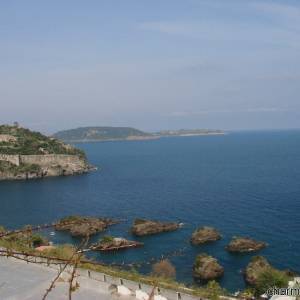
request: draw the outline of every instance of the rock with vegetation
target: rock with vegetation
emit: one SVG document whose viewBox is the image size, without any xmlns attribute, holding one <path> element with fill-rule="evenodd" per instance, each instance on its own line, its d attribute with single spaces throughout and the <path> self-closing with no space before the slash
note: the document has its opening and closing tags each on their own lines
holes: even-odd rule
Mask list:
<svg viewBox="0 0 300 300">
<path fill-rule="evenodd" d="M 204 244 L 209 242 L 213 242 L 218 240 L 221 239 L 221 234 L 214 228 L 205 226 L 198 229 L 192 234 L 191 243 L 194 245 L 199 245 Z"/>
<path fill-rule="evenodd" d="M 92 251 L 93 250 L 100 251 L 113 251 L 125 249 L 141 247 L 145 244 L 142 243 L 137 241 L 133 241 L 125 239 L 126 238 L 116 237 L 106 236 L 102 238 L 100 242 L 91 246 Z"/>
<path fill-rule="evenodd" d="M 27 179 L 55 176 L 80 174 L 92 170 L 86 159 L 84 152 L 70 145 L 65 144 L 62 142 L 53 138 L 50 138 L 38 132 L 34 132 L 18 126 L 1 125 L 0 128 L 0 180 Z"/>
<path fill-rule="evenodd" d="M 288 286 L 288 281 L 291 279 L 289 271 L 281 271 L 273 267 L 267 260 L 267 259 L 261 256 L 254 256 L 246 268 L 244 273 L 245 281 L 250 285 L 254 287 L 255 293 L 256 295 L 260 295 L 270 288 L 275 287 L 279 288 Z"/>
<path fill-rule="evenodd" d="M 171 222 L 163 222 L 150 220 L 140 219 L 135 219 L 134 223 L 131 229 L 131 231 L 134 235 L 138 236 L 142 236 L 155 234 L 165 232 L 173 231 L 177 230 L 180 226 L 179 223 Z"/>
<path fill-rule="evenodd" d="M 239 237 L 234 237 L 226 248 L 229 252 L 244 253 L 249 252 L 253 252 L 258 251 L 266 247 L 267 245 L 267 243 L 261 241 L 257 241 L 253 239 L 249 238 Z"/>
<path fill-rule="evenodd" d="M 55 225 L 55 229 L 59 231 L 68 231 L 73 236 L 88 236 L 93 235 L 97 233 L 102 232 L 107 229 L 108 226 L 118 223 L 116 221 L 109 218 L 86 217 L 80 216 L 70 216 L 68 217 L 63 218 Z"/>
<path fill-rule="evenodd" d="M 211 280 L 216 279 L 224 275 L 224 268 L 219 264 L 217 259 L 205 253 L 202 253 L 197 256 L 194 263 L 193 270 L 193 276 L 198 279 L 205 280 Z"/>
</svg>

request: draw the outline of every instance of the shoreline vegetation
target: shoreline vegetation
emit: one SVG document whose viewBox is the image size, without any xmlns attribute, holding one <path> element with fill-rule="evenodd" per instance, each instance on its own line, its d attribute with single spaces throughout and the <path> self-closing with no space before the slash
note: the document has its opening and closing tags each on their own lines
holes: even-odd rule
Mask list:
<svg viewBox="0 0 300 300">
<path fill-rule="evenodd" d="M 176 270 L 168 258 L 152 261 L 152 272 L 146 275 L 139 273 L 134 264 L 122 265 L 110 265 L 97 261 L 93 261 L 86 258 L 85 253 L 89 251 L 96 251 L 105 249 L 117 251 L 128 247 L 128 249 L 143 245 L 137 241 L 131 241 L 120 238 L 105 236 L 96 244 L 88 244 L 89 237 L 106 230 L 108 226 L 114 225 L 116 221 L 106 218 L 85 217 L 79 216 L 69 216 L 49 225 L 38 226 L 34 227 L 27 225 L 22 230 L 8 231 L 0 225 L 0 256 L 16 257 L 19 253 L 28 257 L 33 256 L 46 258 L 50 261 L 55 259 L 68 262 L 68 264 L 77 266 L 85 269 L 102 272 L 109 275 L 152 285 L 158 287 L 171 289 L 177 291 L 208 298 L 213 300 L 221 297 L 232 296 L 229 292 L 220 286 L 216 280 L 226 272 L 216 259 L 208 254 L 202 253 L 195 257 L 195 263 L 190 275 L 201 280 L 201 286 L 193 285 L 189 286 L 176 281 Z M 276 269 L 262 256 L 253 256 L 242 273 L 248 288 L 238 294 L 237 299 L 252 299 L 261 295 L 269 288 L 276 286 L 277 288 L 286 287 L 296 274 L 288 270 L 284 271 Z M 82 236 L 82 247 L 65 244 L 54 245 L 45 238 L 41 231 L 46 228 L 52 228 L 56 230 L 66 230 L 71 236 L 75 231 L 77 236 Z M 171 224 L 164 222 L 144 219 L 142 223 L 138 220 L 133 222 L 133 224 L 147 224 L 146 234 L 168 234 L 163 228 L 163 224 Z M 217 241 L 211 239 L 212 233 L 217 233 L 210 227 L 202 227 L 195 232 L 201 235 L 201 243 Z M 239 239 L 241 244 L 241 252 L 245 252 L 245 238 L 234 237 L 235 241 Z M 262 242 L 251 239 L 251 247 Z M 205 231 L 209 235 L 205 239 Z M 153 226 L 151 232 L 149 227 Z"/>
<path fill-rule="evenodd" d="M 227 133 L 221 130 L 205 129 L 191 129 L 169 130 L 164 130 L 156 132 L 145 132 L 134 128 L 128 127 L 81 127 L 74 129 L 60 131 L 54 134 L 53 137 L 64 141 L 70 143 L 98 142 L 119 141 L 126 141 L 153 140 L 168 137 L 181 137 L 196 136 L 219 135 L 224 135 Z"/>
</svg>

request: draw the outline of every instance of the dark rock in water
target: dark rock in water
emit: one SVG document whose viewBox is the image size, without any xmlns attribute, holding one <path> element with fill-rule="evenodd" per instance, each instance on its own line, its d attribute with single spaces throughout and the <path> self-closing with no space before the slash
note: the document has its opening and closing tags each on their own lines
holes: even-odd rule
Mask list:
<svg viewBox="0 0 300 300">
<path fill-rule="evenodd" d="M 235 237 L 237 238 L 233 238 L 232 240 L 226 248 L 229 252 L 240 252 L 238 253 L 252 252 L 260 250 L 266 247 L 267 245 L 267 243 L 248 238 L 241 238 Z"/>
<path fill-rule="evenodd" d="M 223 276 L 224 272 L 224 268 L 218 263 L 217 259 L 204 253 L 197 256 L 193 267 L 193 276 L 196 278 L 203 280 L 212 280 L 220 277 Z"/>
<path fill-rule="evenodd" d="M 112 251 L 125 249 L 132 248 L 140 247 L 144 245 L 143 243 L 135 241 L 131 241 L 123 238 L 113 237 L 104 237 L 99 243 L 92 245 L 91 249 L 93 250 L 100 251 Z"/>
<path fill-rule="evenodd" d="M 155 234 L 163 232 L 173 231 L 177 230 L 180 226 L 178 223 L 170 222 L 163 222 L 148 220 L 140 219 L 136 219 L 131 229 L 131 231 L 134 235 L 141 236 Z"/>
<path fill-rule="evenodd" d="M 251 285 L 255 285 L 258 278 L 261 273 L 266 271 L 272 269 L 272 267 L 267 260 L 267 259 L 261 256 L 256 256 L 252 258 L 250 262 L 246 268 L 244 273 L 244 277 L 246 282 Z"/>
<path fill-rule="evenodd" d="M 55 229 L 61 231 L 68 231 L 70 232 L 72 236 L 83 236 L 92 235 L 103 231 L 109 226 L 117 223 L 117 222 L 111 219 L 107 218 L 85 217 L 77 216 L 71 216 L 62 219 L 56 224 Z"/>
<path fill-rule="evenodd" d="M 192 235 L 191 242 L 193 245 L 197 245 L 204 244 L 208 242 L 212 242 L 221 239 L 221 235 L 220 234 L 215 228 L 211 227 L 204 226 L 196 230 Z"/>
</svg>

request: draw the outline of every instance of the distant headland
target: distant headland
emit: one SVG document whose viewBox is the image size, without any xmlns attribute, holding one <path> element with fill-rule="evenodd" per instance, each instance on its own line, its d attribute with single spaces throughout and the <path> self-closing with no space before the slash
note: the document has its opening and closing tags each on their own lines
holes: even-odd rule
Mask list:
<svg viewBox="0 0 300 300">
<path fill-rule="evenodd" d="M 145 140 L 158 139 L 164 137 L 187 136 L 217 135 L 222 135 L 226 133 L 221 130 L 199 129 L 191 129 L 169 130 L 165 130 L 151 133 L 142 131 L 134 128 L 128 127 L 101 127 L 81 127 L 79 128 L 61 131 L 58 132 L 53 135 L 54 138 L 62 140 L 66 142 L 72 143 L 105 141 L 138 140 Z"/>
</svg>

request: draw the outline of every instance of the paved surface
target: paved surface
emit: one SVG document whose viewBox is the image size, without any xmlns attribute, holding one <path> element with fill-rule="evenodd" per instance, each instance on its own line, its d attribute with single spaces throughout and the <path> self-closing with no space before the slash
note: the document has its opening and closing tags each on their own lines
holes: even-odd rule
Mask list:
<svg viewBox="0 0 300 300">
<path fill-rule="evenodd" d="M 41 300 L 45 292 L 57 274 L 57 271 L 48 267 L 30 263 L 28 265 L 26 262 L 10 258 L 0 257 L 0 300 Z M 77 300 L 92 300 L 96 299 L 107 300 L 117 299 L 122 300 L 131 300 L 136 298 L 130 297 L 119 296 L 110 292 L 108 285 L 85 277 L 78 278 L 80 286 L 72 295 L 72 299 Z M 69 286 L 67 281 L 69 277 L 59 279 L 54 288 L 48 295 L 47 299 L 52 300 L 63 300 L 68 299 L 68 290 Z"/>
</svg>

